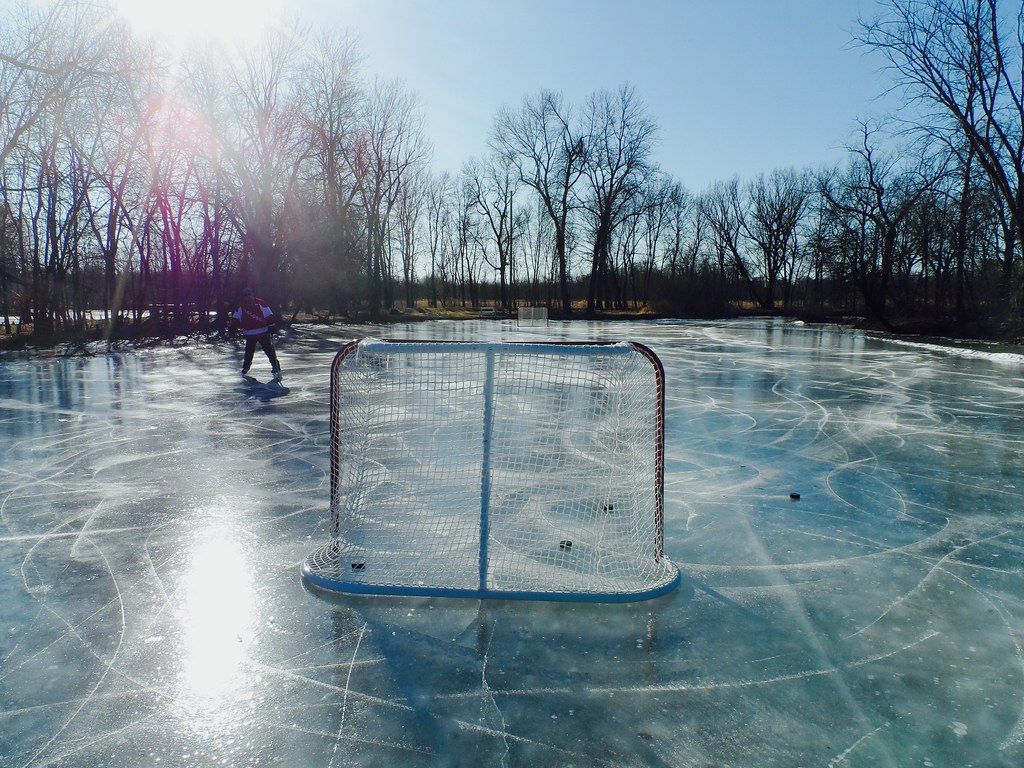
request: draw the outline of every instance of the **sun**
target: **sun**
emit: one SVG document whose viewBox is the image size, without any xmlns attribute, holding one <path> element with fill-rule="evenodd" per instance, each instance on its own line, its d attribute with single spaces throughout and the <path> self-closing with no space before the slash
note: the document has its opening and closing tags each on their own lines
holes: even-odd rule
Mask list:
<svg viewBox="0 0 1024 768">
<path fill-rule="evenodd" d="M 197 42 L 219 42 L 240 45 L 255 41 L 267 28 L 278 22 L 284 0 L 113 0 L 114 7 L 139 33 L 163 38 L 175 45 Z"/>
</svg>

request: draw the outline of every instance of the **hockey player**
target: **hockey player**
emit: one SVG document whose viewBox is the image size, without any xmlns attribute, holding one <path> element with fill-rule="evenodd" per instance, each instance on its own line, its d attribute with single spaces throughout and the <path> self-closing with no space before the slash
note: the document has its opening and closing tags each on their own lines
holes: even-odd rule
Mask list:
<svg viewBox="0 0 1024 768">
<path fill-rule="evenodd" d="M 247 287 L 243 291 L 241 304 L 231 317 L 230 324 L 231 331 L 241 327 L 245 341 L 245 351 L 241 375 L 247 375 L 252 362 L 256 345 L 259 344 L 267 356 L 272 366 L 273 381 L 280 382 L 283 377 L 273 344 L 271 333 L 276 317 L 268 304 L 261 299 L 255 297 L 252 289 Z"/>
</svg>

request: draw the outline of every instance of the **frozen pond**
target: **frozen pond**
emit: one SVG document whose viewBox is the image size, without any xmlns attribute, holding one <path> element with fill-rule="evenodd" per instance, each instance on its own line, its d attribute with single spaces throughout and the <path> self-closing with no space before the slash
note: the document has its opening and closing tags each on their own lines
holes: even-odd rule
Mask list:
<svg viewBox="0 0 1024 768">
<path fill-rule="evenodd" d="M 299 564 L 326 536 L 329 363 L 341 341 L 368 329 L 304 329 L 278 349 L 290 392 L 282 398 L 238 379 L 240 353 L 227 345 L 155 350 L 78 359 L 7 359 L 0 371 L 0 766 L 544 766 L 1019 766 L 1024 764 L 1024 367 L 1017 356 L 966 355 L 785 322 L 559 324 L 518 332 L 514 323 L 482 320 L 372 329 L 392 337 L 636 339 L 658 351 L 668 371 L 666 551 L 684 572 L 681 589 L 650 602 L 612 605 L 315 597 L 300 584 Z M 270 367 L 258 356 L 253 372 L 266 381 Z"/>
</svg>

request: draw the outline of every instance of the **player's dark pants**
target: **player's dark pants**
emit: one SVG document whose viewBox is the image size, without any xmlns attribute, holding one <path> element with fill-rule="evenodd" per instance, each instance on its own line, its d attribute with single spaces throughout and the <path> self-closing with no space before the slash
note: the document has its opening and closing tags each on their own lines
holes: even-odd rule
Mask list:
<svg viewBox="0 0 1024 768">
<path fill-rule="evenodd" d="M 243 364 L 243 372 L 247 372 L 251 366 L 256 345 L 259 344 L 267 356 L 272 366 L 272 371 L 277 372 L 281 369 L 278 361 L 270 333 L 264 333 L 257 336 L 245 336 L 245 348 Z"/>
</svg>

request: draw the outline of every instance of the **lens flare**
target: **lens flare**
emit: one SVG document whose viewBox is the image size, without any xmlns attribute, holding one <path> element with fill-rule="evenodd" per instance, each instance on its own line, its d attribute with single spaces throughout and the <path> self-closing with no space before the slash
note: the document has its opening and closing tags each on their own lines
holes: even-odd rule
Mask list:
<svg viewBox="0 0 1024 768">
<path fill-rule="evenodd" d="M 253 42 L 270 27 L 278 22 L 283 5 L 282 0 L 180 0 L 157 2 L 150 0 L 113 0 L 115 8 L 126 21 L 141 34 L 163 38 L 174 46 L 197 42 L 218 42 L 236 45 L 242 45 Z"/>
</svg>

